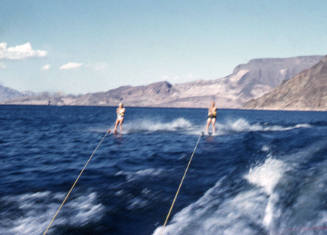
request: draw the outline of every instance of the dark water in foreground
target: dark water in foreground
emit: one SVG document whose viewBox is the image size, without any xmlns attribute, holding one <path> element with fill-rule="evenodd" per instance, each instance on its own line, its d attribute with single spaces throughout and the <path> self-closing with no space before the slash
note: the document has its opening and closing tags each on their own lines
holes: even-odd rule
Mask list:
<svg viewBox="0 0 327 235">
<path fill-rule="evenodd" d="M 178 199 L 171 219 L 163 234 L 327 234 L 327 112 L 285 112 L 221 110 L 218 114 L 217 136 L 202 138 Z M 188 160 L 199 134 L 203 128 L 206 116 L 206 109 L 168 109 L 128 108 L 124 132 L 122 136 L 108 136 L 98 151 L 50 230 L 50 234 L 159 234 L 160 229 Z M 102 107 L 52 107 L 0 106 L 0 234 L 41 234 L 44 230 L 69 188 L 105 131 L 114 121 L 114 108 Z"/>
</svg>

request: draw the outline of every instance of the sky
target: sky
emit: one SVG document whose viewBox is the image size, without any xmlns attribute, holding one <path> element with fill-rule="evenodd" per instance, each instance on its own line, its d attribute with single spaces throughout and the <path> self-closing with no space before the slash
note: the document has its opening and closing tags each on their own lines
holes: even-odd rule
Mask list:
<svg viewBox="0 0 327 235">
<path fill-rule="evenodd" d="M 224 0 L 115 0 L 55 0 L 0 0 L 0 84 L 23 91 L 27 90 L 36 92 L 45 91 L 79 94 L 89 92 L 104 91 L 126 85 L 142 85 L 165 80 L 175 84 L 202 79 L 214 79 L 226 76 L 239 64 L 246 63 L 252 58 L 287 57 L 306 55 L 327 55 L 327 0 Z"/>
</svg>

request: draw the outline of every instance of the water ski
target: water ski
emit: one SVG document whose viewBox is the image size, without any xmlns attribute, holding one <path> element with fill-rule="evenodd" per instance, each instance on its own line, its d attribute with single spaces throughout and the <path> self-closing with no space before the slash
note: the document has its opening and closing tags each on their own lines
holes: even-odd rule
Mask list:
<svg viewBox="0 0 327 235">
<path fill-rule="evenodd" d="M 212 132 L 207 132 L 209 133 L 202 132 L 202 136 L 212 136 Z"/>
</svg>

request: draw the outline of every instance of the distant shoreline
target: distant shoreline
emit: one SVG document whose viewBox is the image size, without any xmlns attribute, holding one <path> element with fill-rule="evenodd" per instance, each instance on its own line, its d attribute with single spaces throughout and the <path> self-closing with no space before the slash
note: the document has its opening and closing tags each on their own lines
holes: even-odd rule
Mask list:
<svg viewBox="0 0 327 235">
<path fill-rule="evenodd" d="M 264 109 L 266 108 L 261 109 L 255 108 L 251 109 L 247 108 L 228 108 L 224 107 L 222 108 L 218 108 L 218 110 L 234 110 L 255 111 L 270 111 L 297 112 L 327 112 L 327 110 L 313 109 Z M 103 107 L 116 108 L 116 106 L 104 105 L 56 105 L 36 104 L 0 104 L 0 108 L 2 106 L 17 106 L 46 107 Z M 127 109 L 128 107 L 135 108 L 147 108 L 152 109 L 150 108 L 161 109 L 159 108 L 166 109 L 207 109 L 207 107 L 183 107 L 155 106 L 132 106 L 126 105 Z"/>
</svg>

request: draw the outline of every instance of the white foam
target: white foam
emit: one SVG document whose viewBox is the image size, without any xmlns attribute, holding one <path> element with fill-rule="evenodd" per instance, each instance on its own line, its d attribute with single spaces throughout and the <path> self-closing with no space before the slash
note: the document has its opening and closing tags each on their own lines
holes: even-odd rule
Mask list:
<svg viewBox="0 0 327 235">
<path fill-rule="evenodd" d="M 266 205 L 264 217 L 262 222 L 265 227 L 269 230 L 272 224 L 274 218 L 279 218 L 280 211 L 275 207 L 275 205 L 279 199 L 278 193 L 274 193 L 274 189 L 282 177 L 284 173 L 289 167 L 283 161 L 270 157 L 265 160 L 264 163 L 255 167 L 250 169 L 248 174 L 244 176 L 250 183 L 262 188 L 268 196 L 268 201 Z"/>
<path fill-rule="evenodd" d="M 303 123 L 305 124 L 298 124 L 294 127 L 297 128 L 309 128 L 313 127 L 309 124 Z"/>
<path fill-rule="evenodd" d="M 299 124 L 292 126 L 287 126 L 285 127 L 277 125 L 264 125 L 256 123 L 252 124 L 251 124 L 246 120 L 242 118 L 241 118 L 234 121 L 228 121 L 225 123 L 217 123 L 216 125 L 218 130 L 219 130 L 226 133 L 232 131 L 236 132 L 257 131 L 286 131 L 298 128 L 309 128 L 312 127 L 308 124 Z"/>
<path fill-rule="evenodd" d="M 245 177 L 250 183 L 258 186 L 263 188 L 265 192 L 269 195 L 272 193 L 274 188 L 282 176 L 284 172 L 287 168 L 285 163 L 280 160 L 274 159 L 270 157 L 268 158 L 267 158 L 263 164 L 250 169 L 248 174 Z"/>
<path fill-rule="evenodd" d="M 296 196 L 297 200 L 296 204 L 285 207 L 281 204 L 280 200 L 286 200 L 280 197 L 280 190 L 283 190 L 289 180 L 293 180 L 288 177 L 297 165 L 305 162 L 312 158 L 315 152 L 319 151 L 326 145 L 323 140 L 309 148 L 306 147 L 299 152 L 282 157 L 282 160 L 273 158 L 269 151 L 269 146 L 263 147 L 268 157 L 263 163 L 253 166 L 244 177 L 253 187 L 241 187 L 242 189 L 231 190 L 228 183 L 224 184 L 219 182 L 194 203 L 192 203 L 177 213 L 165 228 L 159 227 L 155 230 L 153 234 L 158 235 L 204 234 L 208 235 L 225 234 L 294 234 L 318 234 L 325 232 L 325 227 L 327 215 L 324 211 L 316 208 L 322 208 L 323 203 L 319 203 L 323 192 L 326 176 L 325 165 L 321 164 L 321 171 L 310 180 L 310 188 L 307 184 L 305 189 L 301 189 L 301 194 Z M 276 189 L 279 183 L 283 187 Z M 290 218 L 293 214 L 295 218 Z"/>
<path fill-rule="evenodd" d="M 254 234 L 258 231 L 253 227 L 253 223 L 260 227 L 260 223 L 264 215 L 263 210 L 265 203 L 266 197 L 262 194 L 255 191 L 249 191 L 241 192 L 234 196 L 226 197 L 222 196 L 228 192 L 219 181 L 214 187 L 210 189 L 197 201 L 191 204 L 176 214 L 173 218 L 169 225 L 164 228 L 160 227 L 154 231 L 153 235 L 192 234 L 196 235 L 205 234 L 209 235 L 224 234 Z"/>
<path fill-rule="evenodd" d="M 161 169 L 147 168 L 149 169 L 140 170 L 135 172 L 136 175 L 145 176 L 149 176 L 149 175 L 153 176 L 157 176 L 161 174 L 163 170 Z"/>
<path fill-rule="evenodd" d="M 254 124 L 250 125 L 245 119 L 238 119 L 237 121 L 231 122 L 232 121 L 227 122 L 227 128 L 233 131 L 241 132 L 242 131 L 258 131 L 262 130 L 262 126 L 258 125 L 259 124 Z"/>
<path fill-rule="evenodd" d="M 186 234 L 206 234 L 210 235 L 223 234 L 256 234 L 261 230 L 268 232 L 273 219 L 278 215 L 279 211 L 274 207 L 278 199 L 278 194 L 273 192 L 275 187 L 282 177 L 284 172 L 288 168 L 286 164 L 280 160 L 269 157 L 264 163 L 251 168 L 244 178 L 258 187 L 243 190 L 236 194 L 230 194 L 229 188 L 225 188 L 220 180 L 215 186 L 210 189 L 197 201 L 191 204 L 176 214 L 170 223 L 166 228 L 159 227 L 154 231 L 153 235 Z"/>
<path fill-rule="evenodd" d="M 79 197 L 67 204 L 67 209 L 76 213 L 71 221 L 72 225 L 73 224 L 83 225 L 89 222 L 94 220 L 97 216 L 101 217 L 101 215 L 104 211 L 104 206 L 100 203 L 96 203 L 97 198 L 97 194 L 93 192 L 92 193 L 85 195 Z"/>
<path fill-rule="evenodd" d="M 148 204 L 148 200 L 147 202 L 146 200 L 139 197 L 135 197 L 129 201 L 128 204 L 127 209 L 131 210 L 136 209 L 142 208 L 146 206 Z"/>
<path fill-rule="evenodd" d="M 19 209 L 19 216 L 16 214 L 12 215 L 8 214 L 7 217 L 17 216 L 17 218 L 13 220 L 8 220 L 5 227 L 0 227 L 0 234 L 9 234 L 7 235 L 16 234 L 28 235 L 40 234 L 44 231 L 50 220 L 56 211 L 63 198 L 66 194 L 62 193 L 51 193 L 49 190 L 44 192 L 31 193 L 15 196 L 8 196 L 1 199 L 7 202 L 14 202 Z M 97 194 L 93 192 L 76 198 L 67 202 L 61 213 L 55 221 L 52 228 L 57 225 L 69 224 L 72 225 L 81 225 L 101 219 L 104 212 L 104 207 L 101 203 L 97 203 Z"/>
<path fill-rule="evenodd" d="M 123 134 L 138 132 L 146 132 L 169 131 L 180 131 L 186 134 L 194 135 L 198 135 L 202 133 L 205 129 L 205 123 L 202 125 L 195 125 L 190 121 L 184 118 L 178 118 L 168 122 L 164 122 L 156 120 L 143 119 L 139 120 L 134 120 L 130 122 L 126 122 L 123 127 Z M 214 136 L 218 136 L 227 134 L 231 132 L 263 131 L 286 131 L 299 128 L 310 128 L 311 125 L 304 123 L 291 126 L 267 125 L 258 124 L 258 123 L 251 124 L 245 119 L 241 118 L 233 121 L 230 120 L 223 123 L 218 120 L 215 125 L 216 125 L 216 131 Z M 97 127 L 92 127 L 87 130 L 94 132 L 100 132 L 104 133 L 107 129 L 106 127 L 101 128 Z M 113 127 L 109 128 L 113 130 Z"/>
<path fill-rule="evenodd" d="M 126 134 L 138 132 L 150 132 L 167 131 L 172 132 L 179 131 L 186 134 L 195 135 L 199 135 L 203 131 L 205 126 L 204 124 L 200 126 L 199 125 L 195 125 L 190 121 L 184 118 L 178 118 L 169 122 L 165 122 L 158 120 L 143 119 L 130 121 L 131 122 L 126 122 L 123 126 L 123 134 Z M 98 127 L 91 127 L 87 131 L 103 133 L 109 128 L 105 127 L 100 128 Z M 113 130 L 113 125 L 109 129 Z"/>
<path fill-rule="evenodd" d="M 159 176 L 163 171 L 163 169 L 148 168 L 148 169 L 139 170 L 134 172 L 130 171 L 119 171 L 114 175 L 118 176 L 121 175 L 125 175 L 128 182 L 129 181 L 135 180 L 141 177 L 148 176 Z"/>
<path fill-rule="evenodd" d="M 165 122 L 150 120 L 136 120 L 132 122 L 128 123 L 124 126 L 124 132 L 126 133 L 140 131 L 147 131 L 151 132 L 162 131 L 170 131 L 183 130 L 187 130 L 191 128 L 193 124 L 189 121 L 183 118 L 178 118 L 170 122 Z"/>
<path fill-rule="evenodd" d="M 42 198 L 46 197 L 50 195 L 50 191 L 44 191 L 46 192 L 42 192 L 30 193 L 24 194 L 20 196 L 17 197 L 19 197 L 19 201 L 29 200 L 33 199 Z"/>
<path fill-rule="evenodd" d="M 267 145 L 263 145 L 261 150 L 265 152 L 268 152 L 270 149 L 271 148 Z"/>
<path fill-rule="evenodd" d="M 280 211 L 275 205 L 279 199 L 279 197 L 277 193 L 272 193 L 269 197 L 268 202 L 265 209 L 265 214 L 263 220 L 263 224 L 269 231 L 272 224 L 274 218 L 279 218 L 281 212 Z"/>
</svg>

